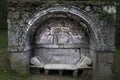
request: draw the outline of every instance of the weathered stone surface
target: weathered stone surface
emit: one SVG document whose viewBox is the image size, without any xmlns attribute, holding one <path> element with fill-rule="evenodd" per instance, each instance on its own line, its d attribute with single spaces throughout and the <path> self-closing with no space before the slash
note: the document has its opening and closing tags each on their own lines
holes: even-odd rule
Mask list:
<svg viewBox="0 0 120 80">
<path fill-rule="evenodd" d="M 115 29 L 112 25 L 112 27 L 107 28 L 109 27 L 103 27 L 102 30 L 103 35 L 106 48 L 106 51 L 115 51 Z"/>
<path fill-rule="evenodd" d="M 113 57 L 113 52 L 98 52 L 97 57 L 98 57 L 97 61 L 99 62 L 97 64 L 96 62 L 96 66 L 97 70 L 96 68 L 95 80 L 113 80 L 112 72 L 111 67 L 112 69 Z"/>
<path fill-rule="evenodd" d="M 40 58 L 42 57 L 36 56 L 34 58 L 33 56 L 30 60 L 30 63 L 36 66 L 38 66 L 43 67 L 45 64 L 43 60 Z"/>
<path fill-rule="evenodd" d="M 58 60 L 57 64 L 58 63 L 67 63 L 74 64 L 78 62 L 80 60 L 81 56 L 86 56 L 90 58 L 93 62 L 93 66 L 92 64 L 93 70 L 92 72 L 93 76 L 93 80 L 108 80 L 112 79 L 111 77 L 112 71 L 111 73 L 112 56 L 115 50 L 114 38 L 115 36 L 115 12 L 116 14 L 115 6 L 114 4 L 106 3 L 101 3 L 83 2 L 63 2 L 56 1 L 48 2 L 35 1 L 27 0 L 28 1 L 9 0 L 8 9 L 8 49 L 10 53 L 10 55 L 11 67 L 15 70 L 19 72 L 28 72 L 30 64 L 30 61 L 31 57 L 40 56 L 45 60 L 45 63 L 50 61 L 50 59 L 54 63 Z M 63 57 L 65 58 L 63 58 L 59 57 L 65 53 Z M 77 27 L 82 28 L 80 29 L 73 29 Z M 80 36 L 78 38 L 74 37 L 76 36 Z M 55 33 L 55 32 L 59 32 L 60 33 Z M 44 35 L 44 37 L 40 36 Z M 51 52 L 52 54 L 48 54 Z M 52 59 L 51 59 L 51 55 L 52 55 Z"/>
<path fill-rule="evenodd" d="M 29 57 L 30 59 L 29 53 L 10 53 L 10 59 L 12 68 L 13 67 L 19 67 L 24 68 L 24 67 L 29 65 Z"/>
<path fill-rule="evenodd" d="M 19 18 L 19 12 L 12 12 L 12 11 L 8 13 L 8 18 L 20 19 Z"/>
<path fill-rule="evenodd" d="M 18 72 L 23 73 L 29 73 L 30 72 L 29 69 L 29 64 L 30 54 L 29 56 L 30 52 L 29 54 L 30 51 L 26 52 L 18 52 L 14 53 L 16 52 L 11 52 L 10 55 L 10 61 L 12 69 Z"/>
<path fill-rule="evenodd" d="M 90 6 L 86 6 L 85 9 L 88 13 L 89 12 L 91 11 L 91 7 Z"/>
<path fill-rule="evenodd" d="M 8 7 L 8 10 L 11 11 L 16 11 L 16 8 L 14 7 Z"/>
<path fill-rule="evenodd" d="M 32 2 L 28 4 L 27 3 L 24 7 L 18 6 L 20 5 L 14 5 L 18 7 L 14 7 L 17 8 L 15 12 L 12 12 L 12 10 L 9 10 L 8 16 L 9 14 L 8 18 L 13 18 L 9 21 L 13 22 L 17 22 L 14 24 L 19 24 L 19 26 L 18 30 L 21 29 L 21 32 L 24 34 L 27 32 L 23 30 L 26 30 L 27 23 L 28 23 L 30 19 L 32 14 L 33 14 L 33 12 L 37 12 L 36 13 L 40 11 L 42 7 L 38 5 L 37 6 L 33 6 L 32 3 Z M 28 7 L 28 5 L 31 10 L 33 7 L 40 8 L 36 11 L 34 8 L 31 13 L 31 11 L 27 11 L 23 9 L 27 7 Z M 103 48 L 103 50 L 107 49 L 106 50 L 108 49 L 107 46 L 105 48 L 104 41 L 105 40 L 100 40 L 104 43 L 102 45 L 100 41 L 99 45 L 100 43 L 101 45 L 99 46 L 102 46 L 98 48 L 101 49 Z M 102 9 L 102 5 L 101 7 L 97 5 L 95 6 L 94 4 L 92 7 L 96 7 L 97 10 L 95 11 L 95 13 L 97 13 L 96 11 L 98 11 L 98 14 L 99 14 L 99 9 Z M 19 43 L 19 39 L 21 39 L 21 37 L 18 36 L 18 39 L 16 35 L 16 39 L 17 39 Z M 99 32 L 99 28 L 95 30 L 95 31 Z M 23 4 L 24 6 L 24 3 L 15 3 L 18 4 Z M 25 38 L 22 37 L 22 40 L 23 38 L 22 42 L 23 41 L 25 43 L 24 41 L 23 40 L 25 39 Z M 100 36 L 103 35 L 98 33 L 99 37 Z M 15 20 L 19 18 L 20 16 L 20 20 Z M 12 30 L 16 30 L 14 27 Z M 90 6 L 85 5 L 87 6 L 85 7 L 90 7 Z M 107 20 L 113 20 L 111 19 L 113 18 L 109 19 Z M 11 25 L 14 25 L 12 22 Z M 93 12 L 92 15 L 93 16 L 94 16 Z M 103 24 L 106 22 L 105 20 Z M 18 33 L 13 34 L 15 35 Z M 22 45 L 24 46 L 24 44 L 21 44 Z M 82 3 L 83 2 L 79 3 L 82 4 Z M 94 12 L 94 10 L 90 10 L 93 11 Z M 111 24 L 114 26 L 113 24 L 115 23 Z M 111 25 L 110 23 L 109 27 Z M 44 3 L 43 1 L 43 3 L 42 6 Z M 115 21 L 110 21 L 113 22 Z M 101 23 L 100 26 L 102 25 Z M 20 35 L 22 36 L 24 35 Z M 102 39 L 101 37 L 100 39 Z M 91 13 L 90 14 L 91 16 Z M 17 46 L 17 43 L 16 44 Z"/>
</svg>

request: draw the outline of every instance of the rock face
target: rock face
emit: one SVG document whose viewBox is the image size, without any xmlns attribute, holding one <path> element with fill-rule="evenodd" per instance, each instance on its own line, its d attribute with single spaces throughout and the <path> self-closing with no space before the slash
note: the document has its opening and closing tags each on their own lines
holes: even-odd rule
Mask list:
<svg viewBox="0 0 120 80">
<path fill-rule="evenodd" d="M 114 40 L 115 38 L 115 18 L 116 12 L 115 5 L 113 4 L 105 3 L 101 3 L 79 2 L 65 2 L 49 1 L 47 2 L 26 0 L 26 1 L 13 0 L 9 0 L 8 3 L 8 48 L 10 55 L 11 67 L 15 70 L 19 72 L 29 72 L 29 66 L 34 65 L 37 67 L 41 65 L 41 63 L 43 63 L 42 67 L 44 68 L 45 65 L 53 65 L 57 64 L 58 65 L 63 65 L 66 70 L 68 65 L 70 65 L 78 68 L 75 69 L 79 69 L 78 66 L 83 65 L 91 65 L 93 77 L 91 78 L 94 80 L 112 80 L 111 76 L 112 74 L 111 70 L 111 66 L 113 59 L 113 54 L 115 50 Z M 83 70 L 88 67 L 82 67 Z M 81 60 L 84 59 L 86 60 Z"/>
</svg>

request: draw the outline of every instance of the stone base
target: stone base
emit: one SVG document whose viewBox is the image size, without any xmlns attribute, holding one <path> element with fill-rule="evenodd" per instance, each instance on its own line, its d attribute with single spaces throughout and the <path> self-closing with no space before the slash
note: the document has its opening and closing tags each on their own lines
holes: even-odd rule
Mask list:
<svg viewBox="0 0 120 80">
<path fill-rule="evenodd" d="M 112 77 L 112 71 L 111 67 L 112 69 L 113 57 L 113 52 L 98 52 L 97 55 L 97 59 L 96 66 L 94 70 L 94 75 L 93 73 L 94 79 L 92 80 L 113 80 Z"/>
<path fill-rule="evenodd" d="M 17 72 L 24 73 L 30 74 L 28 73 L 30 73 L 29 70 L 29 65 L 28 67 L 29 63 L 29 53 L 20 52 L 18 53 L 10 53 L 10 56 L 11 68 Z"/>
</svg>

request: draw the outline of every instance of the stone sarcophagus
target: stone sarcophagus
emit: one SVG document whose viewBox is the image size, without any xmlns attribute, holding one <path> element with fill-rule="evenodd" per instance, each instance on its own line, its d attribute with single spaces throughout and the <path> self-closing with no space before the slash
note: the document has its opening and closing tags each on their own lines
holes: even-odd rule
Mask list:
<svg viewBox="0 0 120 80">
<path fill-rule="evenodd" d="M 91 80 L 111 80 L 112 73 L 111 70 L 111 65 L 113 61 L 113 54 L 115 50 L 114 42 L 115 24 L 115 15 L 116 11 L 115 6 L 114 4 L 102 3 L 79 2 L 48 2 L 34 1 L 36 2 L 27 1 L 19 2 L 15 1 L 15 2 L 10 0 L 9 2 L 8 9 L 8 40 L 9 44 L 8 48 L 10 55 L 10 57 L 11 67 L 15 70 L 19 72 L 25 72 L 29 73 L 31 69 L 29 68 L 43 68 L 47 74 L 48 70 L 73 70 L 75 75 L 79 69 L 82 70 L 90 69 L 92 72 L 91 74 L 93 75 Z"/>
</svg>

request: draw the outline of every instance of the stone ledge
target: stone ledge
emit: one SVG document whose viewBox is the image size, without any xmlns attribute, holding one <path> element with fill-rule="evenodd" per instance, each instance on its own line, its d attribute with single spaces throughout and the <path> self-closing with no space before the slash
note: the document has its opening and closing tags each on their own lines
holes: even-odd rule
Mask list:
<svg viewBox="0 0 120 80">
<path fill-rule="evenodd" d="M 43 68 L 47 70 L 71 70 L 84 69 L 92 69 L 92 67 L 81 68 L 77 68 L 75 65 L 65 64 L 47 64 L 43 67 L 44 66 L 37 66 L 33 65 L 29 67 L 34 68 Z"/>
</svg>

